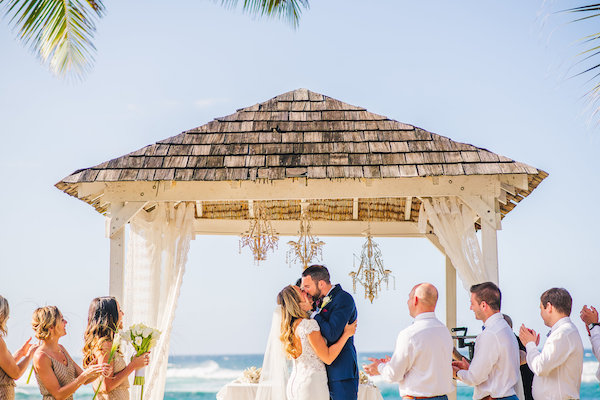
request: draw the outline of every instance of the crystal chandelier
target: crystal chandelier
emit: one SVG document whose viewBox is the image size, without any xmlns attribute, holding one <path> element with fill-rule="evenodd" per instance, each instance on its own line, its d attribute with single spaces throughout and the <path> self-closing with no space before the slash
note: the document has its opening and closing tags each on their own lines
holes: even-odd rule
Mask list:
<svg viewBox="0 0 600 400">
<path fill-rule="evenodd" d="M 363 245 L 360 260 L 360 264 L 357 271 L 353 271 L 349 274 L 352 278 L 353 282 L 353 290 L 356 294 L 356 285 L 358 281 L 365 289 L 365 298 L 369 299 L 371 303 L 378 295 L 385 281 L 386 289 L 389 289 L 389 278 L 394 279 L 394 290 L 395 288 L 395 279 L 391 273 L 392 271 L 384 267 L 380 249 L 376 243 L 374 242 L 369 229 L 366 234 L 366 241 Z M 356 268 L 354 263 L 353 268 Z"/>
<path fill-rule="evenodd" d="M 307 212 L 303 211 L 300 221 L 300 227 L 299 236 L 297 241 L 289 241 L 288 244 L 290 248 L 286 254 L 287 261 L 289 265 L 297 263 L 301 263 L 305 270 L 309 265 L 322 259 L 322 248 L 325 242 L 321 241 L 316 237 L 311 234 L 311 222 Z"/>
<path fill-rule="evenodd" d="M 239 247 L 240 254 L 242 247 L 248 246 L 252 251 L 255 263 L 258 265 L 260 261 L 266 260 L 267 252 L 277 249 L 279 239 L 270 222 L 266 217 L 266 209 L 262 205 L 254 209 L 254 218 L 251 219 L 249 229 L 240 236 Z"/>
</svg>

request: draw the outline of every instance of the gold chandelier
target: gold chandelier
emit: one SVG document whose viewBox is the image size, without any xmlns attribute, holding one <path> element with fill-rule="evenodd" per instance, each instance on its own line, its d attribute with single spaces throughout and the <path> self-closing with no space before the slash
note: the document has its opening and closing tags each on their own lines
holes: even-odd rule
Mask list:
<svg viewBox="0 0 600 400">
<path fill-rule="evenodd" d="M 394 279 L 394 290 L 395 288 L 395 279 L 391 273 L 392 271 L 384 267 L 380 249 L 376 243 L 374 242 L 369 229 L 366 234 L 366 241 L 363 245 L 360 260 L 360 264 L 357 272 L 353 271 L 349 274 L 352 278 L 353 282 L 353 290 L 356 294 L 356 285 L 358 281 L 365 289 L 365 298 L 369 299 L 371 303 L 378 295 L 382 288 L 382 284 L 386 283 L 386 289 L 389 289 L 389 278 Z M 353 269 L 356 267 L 354 263 Z"/>
<path fill-rule="evenodd" d="M 311 234 L 311 222 L 307 212 L 303 210 L 300 221 L 300 227 L 299 236 L 297 241 L 289 241 L 290 248 L 286 254 L 287 262 L 290 266 L 293 263 L 301 263 L 305 270 L 309 265 L 322 259 L 322 248 L 325 242 L 321 241 L 316 237 Z"/>
<path fill-rule="evenodd" d="M 267 253 L 270 251 L 274 251 L 278 246 L 278 237 L 270 222 L 266 216 L 265 206 L 261 205 L 254 208 L 254 216 L 250 222 L 249 229 L 240 236 L 239 247 L 240 254 L 242 247 L 248 246 L 252 251 L 255 263 L 258 265 L 260 261 L 266 260 Z"/>
</svg>

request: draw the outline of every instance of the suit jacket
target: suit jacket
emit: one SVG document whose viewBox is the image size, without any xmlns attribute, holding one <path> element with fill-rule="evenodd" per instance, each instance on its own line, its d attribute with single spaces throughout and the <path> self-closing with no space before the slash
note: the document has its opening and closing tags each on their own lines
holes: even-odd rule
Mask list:
<svg viewBox="0 0 600 400">
<path fill-rule="evenodd" d="M 319 325 L 322 335 L 326 340 L 328 347 L 339 340 L 347 323 L 351 323 L 355 321 L 357 317 L 357 310 L 353 299 L 351 295 L 343 290 L 339 284 L 333 288 L 329 294 L 331 301 L 324 306 L 321 310 L 314 318 Z M 336 381 L 355 378 L 358 379 L 359 375 L 357 364 L 357 355 L 353 340 L 354 337 L 350 337 L 346 343 L 338 356 L 331 365 L 326 365 L 327 372 L 329 381 Z"/>
</svg>

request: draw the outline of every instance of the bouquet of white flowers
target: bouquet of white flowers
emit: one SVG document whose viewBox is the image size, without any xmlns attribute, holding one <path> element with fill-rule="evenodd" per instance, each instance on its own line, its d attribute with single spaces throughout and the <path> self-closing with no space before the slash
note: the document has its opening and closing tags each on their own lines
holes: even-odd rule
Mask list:
<svg viewBox="0 0 600 400">
<path fill-rule="evenodd" d="M 122 333 L 123 339 L 131 344 L 134 348 L 136 352 L 135 356 L 139 356 L 147 352 L 156 345 L 161 333 L 160 331 L 149 327 L 140 323 L 133 325 L 127 330 Z M 142 385 L 142 397 L 143 395 L 143 386 L 145 382 L 145 368 L 140 369 L 135 371 L 134 385 Z"/>
</svg>

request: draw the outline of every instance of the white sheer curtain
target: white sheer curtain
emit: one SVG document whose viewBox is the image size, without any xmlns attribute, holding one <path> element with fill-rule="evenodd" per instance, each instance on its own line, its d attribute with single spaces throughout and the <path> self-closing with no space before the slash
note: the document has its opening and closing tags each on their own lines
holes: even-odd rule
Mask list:
<svg viewBox="0 0 600 400">
<path fill-rule="evenodd" d="M 475 230 L 474 223 L 476 219 L 476 213 L 458 198 L 452 197 L 423 198 L 419 218 L 419 230 L 424 233 L 427 220 L 431 225 L 436 235 L 455 268 L 465 288 L 469 290 L 471 285 L 488 281 L 495 281 L 497 274 L 485 266 L 481 248 Z"/>
<path fill-rule="evenodd" d="M 169 344 L 171 330 L 191 241 L 194 237 L 193 223 L 194 219 L 194 204 L 181 202 L 176 206 L 172 203 L 160 203 L 150 212 L 140 212 L 130 223 L 130 232 L 125 269 L 124 298 L 125 328 L 134 323 L 143 323 L 160 330 L 162 334 L 156 346 L 152 351 L 150 364 L 146 372 L 146 383 L 144 389 L 144 400 L 156 400 L 163 399 L 168 360 Z M 136 390 L 131 390 L 131 399 L 138 395 Z"/>
</svg>

